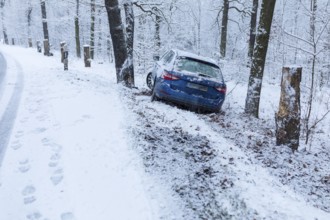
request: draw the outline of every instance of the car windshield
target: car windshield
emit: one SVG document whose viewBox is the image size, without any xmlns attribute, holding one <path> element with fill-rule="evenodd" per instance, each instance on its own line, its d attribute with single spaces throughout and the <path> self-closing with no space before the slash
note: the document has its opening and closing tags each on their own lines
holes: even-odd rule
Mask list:
<svg viewBox="0 0 330 220">
<path fill-rule="evenodd" d="M 198 74 L 199 76 L 213 78 L 218 78 L 222 80 L 223 82 L 223 80 L 220 68 L 214 64 L 199 60 L 186 57 L 178 57 L 177 61 L 175 66 L 177 71 L 184 72 L 188 72 Z"/>
</svg>

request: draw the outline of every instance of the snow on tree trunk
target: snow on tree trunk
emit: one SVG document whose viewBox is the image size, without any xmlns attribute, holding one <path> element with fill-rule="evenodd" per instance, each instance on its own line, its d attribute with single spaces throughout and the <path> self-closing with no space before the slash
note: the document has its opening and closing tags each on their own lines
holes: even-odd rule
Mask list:
<svg viewBox="0 0 330 220">
<path fill-rule="evenodd" d="M 250 31 L 249 46 L 248 57 L 251 58 L 252 58 L 256 35 L 256 30 L 257 16 L 258 4 L 258 0 L 253 0 L 253 6 L 251 14 L 250 27 Z"/>
<path fill-rule="evenodd" d="M 85 45 L 83 46 L 84 50 L 84 59 L 85 67 L 91 67 L 90 51 L 90 47 L 89 45 Z"/>
<path fill-rule="evenodd" d="M 157 14 L 156 13 L 155 20 L 155 49 L 156 49 L 155 54 L 156 56 L 160 56 L 161 41 L 160 34 L 160 27 L 161 21 L 162 19 L 160 18 L 162 17 Z M 155 11 L 158 12 L 158 9 Z"/>
<path fill-rule="evenodd" d="M 302 68 L 300 67 L 283 67 L 282 71 L 281 94 L 279 106 L 279 111 L 275 114 L 276 128 L 276 145 L 288 145 L 293 151 L 297 150 L 299 145 L 300 129 L 301 110 L 300 109 L 300 84 L 301 80 Z"/>
<path fill-rule="evenodd" d="M 4 23 L 4 14 L 5 0 L 1 0 L 0 3 L 1 12 L 1 16 L 2 26 L 4 39 L 4 43 L 8 45 L 9 43 L 7 32 L 7 30 Z"/>
<path fill-rule="evenodd" d="M 42 22 L 43 26 L 44 42 L 44 55 L 48 56 L 50 55 L 49 40 L 48 26 L 47 22 L 47 18 L 46 9 L 45 0 L 41 0 L 41 6 Z"/>
<path fill-rule="evenodd" d="M 128 56 L 126 40 L 124 32 L 124 27 L 122 23 L 121 14 L 121 12 L 118 4 L 118 0 L 105 0 L 105 5 L 107 12 L 108 16 L 108 20 L 110 28 L 110 33 L 113 45 L 115 64 L 117 79 L 117 83 L 122 82 L 123 80 L 123 75 L 127 74 L 128 69 L 130 61 L 128 58 Z"/>
<path fill-rule="evenodd" d="M 95 11 L 96 13 L 95 6 L 95 0 L 91 0 L 91 19 L 90 36 L 90 53 L 91 59 L 94 59 L 95 40 Z"/>
<path fill-rule="evenodd" d="M 228 18 L 229 6 L 229 0 L 224 0 L 223 5 L 223 14 L 222 18 L 221 33 L 220 50 L 220 54 L 223 59 L 226 56 L 226 52 L 227 36 Z"/>
<path fill-rule="evenodd" d="M 81 52 L 80 35 L 79 18 L 79 4 L 80 6 L 79 0 L 76 0 L 76 8 L 75 25 L 75 34 L 76 50 L 76 55 L 79 59 L 81 56 Z"/>
<path fill-rule="evenodd" d="M 248 84 L 248 88 L 245 106 L 245 111 L 246 113 L 258 118 L 259 116 L 259 107 L 262 81 L 265 63 L 267 52 L 272 21 L 276 0 L 263 0 L 262 2 L 260 16 L 256 40 L 256 44 L 254 49 L 251 68 L 249 80 Z"/>
<path fill-rule="evenodd" d="M 130 60 L 130 64 L 128 68 L 129 70 L 127 75 L 125 77 L 124 75 L 124 80 L 128 85 L 129 87 L 133 87 L 134 85 L 134 70 L 133 59 L 134 39 L 134 14 L 132 1 L 131 3 L 130 1 L 124 4 L 124 5 L 126 20 L 126 31 L 127 47 L 128 59 Z"/>
</svg>

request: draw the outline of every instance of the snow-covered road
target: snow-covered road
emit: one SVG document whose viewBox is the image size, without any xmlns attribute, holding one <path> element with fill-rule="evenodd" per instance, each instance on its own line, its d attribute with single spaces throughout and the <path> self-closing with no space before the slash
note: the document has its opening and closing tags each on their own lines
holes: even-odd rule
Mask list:
<svg viewBox="0 0 330 220">
<path fill-rule="evenodd" d="M 45 57 L 33 50 L 6 47 L 0 48 L 7 60 L 8 68 L 7 75 L 23 74 L 25 79 L 25 88 L 0 172 L 0 219 L 9 220 L 38 219 L 82 220 L 130 219 L 138 220 L 157 219 L 157 212 L 152 209 L 143 176 L 143 169 L 140 161 L 130 147 L 130 139 L 126 136 L 124 120 L 129 120 L 129 115 L 118 97 L 114 80 L 109 79 L 101 81 L 94 73 L 95 69 L 82 72 L 79 66 L 71 66 L 72 70 L 68 72 L 63 72 L 61 63 L 53 57 L 49 58 Z M 77 77 L 78 72 L 90 81 L 86 84 Z M 5 113 L 4 117 L 7 122 L 9 116 Z M 20 64 L 24 72 L 17 69 Z M 5 144 L 1 133 L 1 144 Z M 105 67 L 96 71 L 105 71 Z"/>
<path fill-rule="evenodd" d="M 1 105 L 0 112 L 0 170 L 1 168 L 2 161 L 5 154 L 8 143 L 13 125 L 15 120 L 23 89 L 23 76 L 22 71 L 20 65 L 11 58 L 9 58 L 10 66 L 9 70 L 7 75 L 7 63 L 5 59 L 0 52 L 0 107 Z"/>
</svg>

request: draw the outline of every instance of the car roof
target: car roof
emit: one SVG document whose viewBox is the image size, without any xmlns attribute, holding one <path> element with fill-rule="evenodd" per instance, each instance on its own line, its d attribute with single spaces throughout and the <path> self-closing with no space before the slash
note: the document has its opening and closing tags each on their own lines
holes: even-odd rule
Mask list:
<svg viewBox="0 0 330 220">
<path fill-rule="evenodd" d="M 207 62 L 215 65 L 218 66 L 217 62 L 214 60 L 210 58 L 202 56 L 189 52 L 176 49 L 172 49 L 172 51 L 173 51 L 178 55 L 176 56 L 183 57 L 188 57 L 190 58 L 199 60 Z"/>
</svg>

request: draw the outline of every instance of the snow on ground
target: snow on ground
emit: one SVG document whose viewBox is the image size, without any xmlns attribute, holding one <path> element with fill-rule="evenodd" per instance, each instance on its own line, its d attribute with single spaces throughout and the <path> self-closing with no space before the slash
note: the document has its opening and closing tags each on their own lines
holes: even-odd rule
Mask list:
<svg viewBox="0 0 330 220">
<path fill-rule="evenodd" d="M 330 183 L 322 180 L 329 175 L 329 144 L 323 136 L 317 136 L 315 143 L 324 147 L 313 147 L 314 151 L 298 152 L 293 155 L 286 147 L 275 147 L 272 120 L 277 105 L 279 94 L 277 84 L 267 83 L 263 91 L 264 96 L 261 111 L 262 120 L 250 119 L 242 113 L 246 91 L 246 71 L 242 65 L 225 64 L 225 77 L 228 81 L 229 94 L 222 114 L 201 115 L 162 102 L 151 102 L 145 84 L 145 75 L 136 75 L 138 89 L 129 90 L 115 83 L 113 65 L 92 63 L 91 69 L 82 68 L 82 60 L 70 60 L 68 73 L 64 71 L 57 52 L 54 57 L 44 57 L 33 49 L 1 46 L 0 50 L 4 53 L 10 69 L 21 68 L 24 76 L 24 90 L 9 145 L 0 170 L 0 219 L 12 220 L 23 219 L 58 219 L 62 220 L 105 219 L 323 219 L 329 219 Z"/>
<path fill-rule="evenodd" d="M 13 47 L 2 47 L 1 51 L 5 56 L 9 67 L 8 78 L 18 73 L 13 70 L 17 64 L 23 70 L 24 78 L 24 90 L 16 120 L 1 169 L 0 206 L 0 219 L 12 220 L 25 219 L 59 219 L 63 220 L 82 219 L 157 219 L 158 212 L 150 200 L 147 190 L 149 184 L 143 176 L 143 170 L 140 160 L 131 148 L 131 142 L 125 131 L 126 123 L 129 118 L 129 114 L 122 104 L 116 90 L 118 88 L 113 77 L 99 79 L 95 71 L 110 75 L 106 67 L 87 69 L 80 68 L 78 63 L 72 65 L 70 72 L 63 72 L 58 56 L 52 57 L 45 57 L 31 49 L 24 49 Z M 89 82 L 81 85 L 82 80 Z"/>
</svg>

